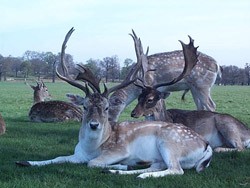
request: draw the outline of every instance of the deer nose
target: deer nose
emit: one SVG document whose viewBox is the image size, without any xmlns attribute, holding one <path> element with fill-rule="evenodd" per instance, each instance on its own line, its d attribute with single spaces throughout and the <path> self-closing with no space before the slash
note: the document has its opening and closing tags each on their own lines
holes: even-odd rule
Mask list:
<svg viewBox="0 0 250 188">
<path fill-rule="evenodd" d="M 96 130 L 98 128 L 99 124 L 98 122 L 90 122 L 90 127 L 92 130 Z"/>
</svg>

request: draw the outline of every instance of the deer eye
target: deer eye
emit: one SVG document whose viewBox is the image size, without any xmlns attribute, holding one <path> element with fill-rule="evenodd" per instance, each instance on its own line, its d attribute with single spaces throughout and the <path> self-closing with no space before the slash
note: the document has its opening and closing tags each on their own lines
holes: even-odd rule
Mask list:
<svg viewBox="0 0 250 188">
<path fill-rule="evenodd" d="M 148 98 L 147 103 L 151 103 L 149 104 L 153 103 L 153 99 L 149 99 Z"/>
<path fill-rule="evenodd" d="M 106 106 L 105 111 L 108 111 L 109 107 L 107 107 Z"/>
<path fill-rule="evenodd" d="M 87 110 L 87 109 L 84 105 L 83 108 L 86 112 Z"/>
</svg>

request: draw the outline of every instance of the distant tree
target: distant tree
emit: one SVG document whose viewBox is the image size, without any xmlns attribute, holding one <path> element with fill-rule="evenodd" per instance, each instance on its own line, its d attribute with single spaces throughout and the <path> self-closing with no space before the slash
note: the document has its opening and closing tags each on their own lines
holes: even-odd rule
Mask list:
<svg viewBox="0 0 250 188">
<path fill-rule="evenodd" d="M 247 85 L 250 85 L 250 64 L 246 63 L 245 68 L 245 72 L 247 83 Z"/>
<path fill-rule="evenodd" d="M 240 68 L 239 67 L 230 65 L 231 66 L 223 66 L 223 71 L 221 83 L 224 85 L 242 85 L 246 84 L 245 74 L 245 70 Z"/>
<path fill-rule="evenodd" d="M 31 68 L 31 63 L 28 61 L 24 61 L 21 63 L 20 70 L 22 71 L 24 78 L 28 78 Z"/>
<path fill-rule="evenodd" d="M 124 79 L 128 73 L 133 63 L 134 63 L 132 59 L 127 58 L 127 59 L 124 60 L 124 67 L 122 67 L 121 72 L 121 79 Z"/>
<path fill-rule="evenodd" d="M 100 63 L 101 67 L 103 68 L 106 82 L 108 82 L 108 79 L 111 79 L 114 83 L 114 80 L 119 78 L 120 74 L 120 67 L 118 57 L 115 55 L 116 56 L 108 57 L 103 58 L 103 59 Z"/>
<path fill-rule="evenodd" d="M 2 81 L 3 67 L 4 62 L 4 58 L 0 53 L 0 81 Z"/>
</svg>

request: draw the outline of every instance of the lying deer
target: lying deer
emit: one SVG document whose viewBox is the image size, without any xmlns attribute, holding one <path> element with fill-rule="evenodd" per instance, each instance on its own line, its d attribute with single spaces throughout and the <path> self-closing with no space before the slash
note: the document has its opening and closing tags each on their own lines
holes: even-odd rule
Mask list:
<svg viewBox="0 0 250 188">
<path fill-rule="evenodd" d="M 220 67 L 215 60 L 211 57 L 199 51 L 198 61 L 191 73 L 178 82 L 172 85 L 160 87 L 160 91 L 168 92 L 179 91 L 185 90 L 185 92 L 190 90 L 193 98 L 198 110 L 202 110 L 215 111 L 216 106 L 211 97 L 210 94 L 211 87 L 214 85 L 217 75 L 221 76 L 221 71 Z M 184 67 L 184 58 L 182 50 L 176 50 L 176 51 L 160 53 L 150 55 L 146 54 L 147 56 L 147 61 L 145 66 L 149 67 L 149 70 L 156 70 L 154 71 L 148 71 L 143 78 L 144 82 L 148 83 L 149 85 L 154 84 L 160 84 L 163 80 L 167 82 L 171 81 L 180 74 Z M 128 105 L 136 99 L 137 99 L 141 92 L 141 89 L 133 85 L 129 85 L 128 87 L 118 90 L 111 95 L 109 99 L 110 105 L 110 120 L 117 121 L 120 115 L 127 105 Z"/>
<path fill-rule="evenodd" d="M 29 166 L 41 166 L 50 164 L 63 163 L 67 162 L 72 163 L 87 163 L 89 167 L 113 168 L 108 172 L 119 174 L 141 174 L 137 177 L 143 178 L 152 177 L 160 177 L 172 174 L 184 174 L 183 169 L 195 168 L 199 172 L 209 165 L 212 155 L 212 149 L 198 134 L 183 125 L 171 123 L 154 121 L 152 122 L 126 122 L 118 123 L 113 127 L 108 119 L 109 107 L 109 103 L 108 98 L 109 94 L 134 82 L 134 71 L 138 70 L 136 66 L 132 70 L 126 79 L 120 84 L 109 89 L 104 85 L 105 91 L 101 92 L 99 79 L 98 81 L 90 70 L 79 64 L 79 73 L 75 80 L 70 77 L 66 70 L 62 76 L 57 72 L 58 76 L 72 85 L 84 91 L 86 95 L 82 100 L 84 110 L 83 113 L 83 119 L 79 134 L 79 141 L 75 148 L 74 154 L 69 156 L 61 156 L 50 160 L 40 161 L 21 161 L 17 162 L 18 165 Z M 146 163 L 150 165 L 149 168 L 137 170 L 128 170 L 130 166 L 133 166 L 139 163 Z M 74 29 L 72 28 L 66 36 L 62 48 L 63 55 L 68 40 Z M 135 43 L 140 44 L 137 38 L 132 35 Z M 86 82 L 85 86 L 76 81 L 79 80 Z M 182 43 L 184 49 L 186 45 Z M 138 48 L 141 46 L 135 46 Z M 63 63 L 63 57 L 61 62 Z"/>
<path fill-rule="evenodd" d="M 202 136 L 211 146 L 217 152 L 237 150 L 240 151 L 246 148 L 250 148 L 250 130 L 241 122 L 232 116 L 228 114 L 224 114 L 202 110 L 198 111 L 196 110 L 192 111 L 188 110 L 172 109 L 166 110 L 165 103 L 164 99 L 171 93 L 164 92 L 156 90 L 164 85 L 171 85 L 171 83 L 164 83 L 156 85 L 151 86 L 140 83 L 135 84 L 142 89 L 142 93 L 139 96 L 137 105 L 131 113 L 131 116 L 137 118 L 143 116 L 145 116 L 147 120 L 163 121 L 167 122 L 180 123 L 190 128 Z"/>
<path fill-rule="evenodd" d="M 45 84 L 41 81 L 42 82 L 37 82 L 37 86 L 30 85 L 30 86 L 34 91 L 34 103 L 29 112 L 29 117 L 31 121 L 36 122 L 60 122 L 64 121 L 69 120 L 81 121 L 82 113 L 82 112 L 81 108 L 74 104 L 70 102 L 54 100 L 50 101 L 45 101 L 51 97 Z M 73 103 L 75 100 L 75 96 L 71 94 L 68 94 L 67 96 Z"/>
<path fill-rule="evenodd" d="M 3 118 L 0 113 L 0 135 L 4 134 L 6 130 L 6 126 Z"/>
</svg>

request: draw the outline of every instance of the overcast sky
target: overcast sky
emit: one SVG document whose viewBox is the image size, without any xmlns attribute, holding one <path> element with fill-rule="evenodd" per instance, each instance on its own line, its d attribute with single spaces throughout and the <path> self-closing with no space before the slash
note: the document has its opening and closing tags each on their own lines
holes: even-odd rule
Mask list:
<svg viewBox="0 0 250 188">
<path fill-rule="evenodd" d="M 75 61 L 85 63 L 89 58 L 98 59 L 117 55 L 121 64 L 126 57 L 136 60 L 132 38 L 128 35 L 133 28 L 137 34 L 141 38 L 144 49 L 149 46 L 149 54 L 177 50 L 182 48 L 178 40 L 181 40 L 187 43 L 189 34 L 195 41 L 195 45 L 199 46 L 199 50 L 215 58 L 220 65 L 235 65 L 243 68 L 246 63 L 250 63 L 250 0 L 244 0 L 159 0 L 127 0 L 125 1 L 113 0 L 1 0 L 0 13 L 0 55 L 7 56 L 21 57 L 26 50 L 42 52 L 52 52 L 56 54 L 60 51 L 61 45 L 65 35 L 71 27 L 75 27 L 75 31 L 70 39 L 66 53 L 70 53 L 74 58 Z"/>
</svg>

